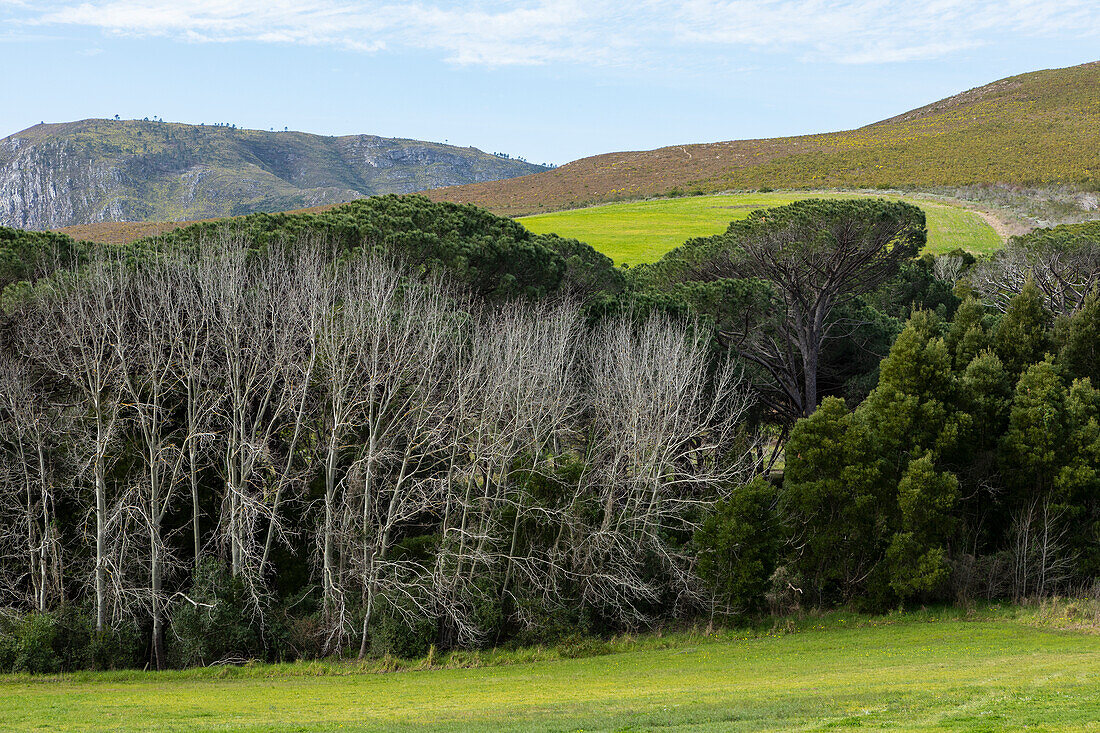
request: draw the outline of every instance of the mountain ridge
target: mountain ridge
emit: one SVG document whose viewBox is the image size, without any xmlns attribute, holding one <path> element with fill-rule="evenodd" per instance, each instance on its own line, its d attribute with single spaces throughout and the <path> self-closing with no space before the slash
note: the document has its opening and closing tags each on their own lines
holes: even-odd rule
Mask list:
<svg viewBox="0 0 1100 733">
<path fill-rule="evenodd" d="M 41 123 L 0 140 L 0 225 L 26 229 L 48 229 L 100 222 L 139 221 L 181 221 L 336 204 L 379 193 L 407 193 L 441 186 L 489 180 L 541 171 L 547 168 L 469 148 L 424 141 L 368 135 L 324 136 L 292 131 L 279 132 L 140 120 L 92 119 L 63 123 Z"/>
</svg>

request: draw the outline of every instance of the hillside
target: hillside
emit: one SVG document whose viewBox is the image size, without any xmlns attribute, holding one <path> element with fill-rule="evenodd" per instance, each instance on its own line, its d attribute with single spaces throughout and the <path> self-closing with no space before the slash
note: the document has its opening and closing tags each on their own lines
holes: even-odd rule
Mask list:
<svg viewBox="0 0 1100 733">
<path fill-rule="evenodd" d="M 611 153 L 581 159 L 552 170 L 516 179 L 440 189 L 428 194 L 434 199 L 479 204 L 501 214 L 520 215 L 571 208 L 593 203 L 693 191 L 712 192 L 741 189 L 794 188 L 932 187 L 990 183 L 1100 182 L 1100 61 L 1064 69 L 1039 71 L 1007 78 L 856 130 L 794 137 L 672 146 L 655 150 Z"/>
<path fill-rule="evenodd" d="M 28 229 L 47 229 L 94 222 L 193 220 L 263 211 L 277 211 L 344 202 L 374 194 L 399 193 L 512 177 L 545 170 L 542 166 L 506 159 L 479 150 L 421 141 L 363 135 L 328 137 L 297 132 L 274 132 L 172 123 L 92 119 L 60 124 L 40 124 L 0 140 L 0 225 Z"/>
</svg>

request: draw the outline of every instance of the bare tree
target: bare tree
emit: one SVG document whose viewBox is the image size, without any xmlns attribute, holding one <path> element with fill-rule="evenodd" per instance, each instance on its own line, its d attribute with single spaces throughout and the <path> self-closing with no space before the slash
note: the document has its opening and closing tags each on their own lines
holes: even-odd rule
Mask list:
<svg viewBox="0 0 1100 733">
<path fill-rule="evenodd" d="M 438 508 L 439 483 L 423 473 L 425 463 L 439 460 L 439 435 L 448 419 L 444 389 L 453 375 L 450 358 L 455 326 L 449 291 L 440 280 L 404 283 L 404 273 L 390 262 L 367 257 L 349 267 L 348 294 L 357 296 L 361 310 L 355 315 L 362 345 L 357 355 L 357 367 L 366 399 L 362 406 L 362 441 L 344 490 L 346 505 L 360 507 L 357 515 L 349 513 L 354 535 L 361 538 L 354 559 L 362 589 L 363 619 L 360 637 L 360 657 L 368 652 L 370 625 L 380 595 L 390 598 L 393 609 L 425 609 L 431 604 L 426 567 L 416 562 L 392 562 L 388 555 L 405 524 Z"/>
<path fill-rule="evenodd" d="M 215 241 L 207 243 L 198 262 L 198 286 L 204 297 L 212 337 L 211 369 L 224 397 L 216 407 L 223 457 L 221 466 L 226 486 L 219 530 L 226 546 L 233 575 L 242 579 L 257 599 L 263 595 L 263 569 L 272 539 L 283 529 L 278 509 L 295 446 L 285 446 L 280 460 L 275 440 L 278 430 L 287 423 L 288 414 L 299 416 L 304 379 L 296 343 L 300 324 L 296 319 L 293 284 L 296 270 L 288 248 L 277 246 L 252 254 L 239 234 L 225 229 Z M 261 542 L 264 527 L 267 538 Z"/>
<path fill-rule="evenodd" d="M 1032 280 L 1043 294 L 1046 306 L 1057 315 L 1072 313 L 1082 307 L 1087 296 L 1100 285 L 1100 243 L 1087 241 L 1064 241 L 1050 238 L 1033 241 L 1027 237 L 1014 239 L 988 259 L 980 261 L 972 270 L 969 278 L 975 288 L 990 305 L 1002 312 L 1006 310 L 1012 298 L 1019 294 L 1028 280 Z"/>
<path fill-rule="evenodd" d="M 576 545 L 585 574 L 583 601 L 606 607 L 623 618 L 640 617 L 639 602 L 651 601 L 667 590 L 678 596 L 693 593 L 693 577 L 688 559 L 664 539 L 669 531 L 692 531 L 694 515 L 728 495 L 752 473 L 754 438 L 744 432 L 745 415 L 751 403 L 739 370 L 728 360 L 712 372 L 705 330 L 654 316 L 639 326 L 624 316 L 598 328 L 590 350 L 588 379 L 594 433 L 599 438 L 589 450 L 593 487 L 600 494 L 601 518 Z M 644 575 L 640 564 L 647 553 L 661 559 L 665 572 L 666 588 L 655 587 Z"/>
<path fill-rule="evenodd" d="M 0 549 L 3 558 L 12 560 L 13 571 L 3 574 L 1 581 L 14 596 L 21 597 L 27 606 L 43 612 L 65 597 L 61 540 L 57 525 L 56 508 L 67 477 L 60 473 L 62 437 L 68 432 L 67 416 L 63 409 L 52 404 L 47 390 L 43 388 L 43 376 L 35 374 L 28 363 L 5 349 L 0 351 Z"/>
<path fill-rule="evenodd" d="M 200 491 L 200 474 L 209 461 L 209 447 L 215 442 L 209 413 L 217 402 L 210 363 L 212 345 L 210 315 L 198 275 L 202 270 L 196 258 L 203 257 L 204 246 L 197 253 L 175 252 L 171 256 L 163 255 L 172 282 L 167 291 L 173 297 L 174 305 L 165 315 L 163 337 L 175 348 L 172 363 L 173 376 L 182 393 L 185 439 L 180 448 L 186 452 L 187 477 L 190 493 L 192 515 L 191 522 L 194 566 L 199 567 L 203 557 Z"/>
<path fill-rule="evenodd" d="M 532 582 L 524 591 L 540 593 L 553 583 L 547 574 L 552 564 L 546 548 L 525 537 L 533 521 L 545 527 L 561 522 L 563 507 L 545 505 L 530 494 L 528 475 L 551 473 L 577 426 L 581 405 L 577 380 L 581 326 L 580 310 L 571 302 L 537 305 L 518 303 L 486 311 L 476 320 L 455 391 L 455 433 L 451 439 L 457 449 L 449 482 L 450 490 L 443 534 L 442 566 L 450 569 L 436 574 L 449 581 L 445 611 L 447 629 L 459 641 L 475 641 L 483 631 L 468 621 L 468 612 L 486 593 L 493 604 L 516 599 L 516 579 Z"/>
<path fill-rule="evenodd" d="M 1063 586 L 1071 576 L 1074 563 L 1066 545 L 1067 529 L 1063 520 L 1064 511 L 1056 506 L 1047 498 L 1036 498 L 1020 509 L 1012 519 L 1011 532 L 1012 543 L 1011 548 L 1013 589 L 1016 600 L 1020 601 L 1030 596 L 1044 597 Z"/>
<path fill-rule="evenodd" d="M 182 309 L 187 301 L 175 298 L 178 270 L 170 258 L 157 258 L 126 269 L 121 263 L 114 272 L 117 282 L 114 289 L 121 299 L 104 328 L 111 336 L 122 384 L 126 412 L 132 419 L 143 465 L 143 475 L 133 483 L 126 506 L 148 544 L 147 604 L 152 618 L 152 658 L 156 667 L 161 670 L 166 662 L 164 647 L 164 610 L 166 603 L 164 580 L 169 553 L 163 526 L 172 506 L 186 454 L 181 448 L 191 442 L 186 423 L 181 424 L 171 418 L 181 391 L 177 361 L 182 343 L 164 338 L 166 334 L 181 334 Z"/>
<path fill-rule="evenodd" d="M 108 468 L 112 458 L 110 450 L 118 425 L 121 375 L 112 337 L 105 324 L 112 322 L 120 297 L 111 264 L 101 258 L 94 258 L 87 266 L 77 271 L 62 271 L 49 283 L 39 289 L 36 302 L 19 315 L 24 321 L 22 349 L 67 383 L 76 395 L 85 416 L 83 423 L 91 436 L 87 444 L 78 440 L 75 447 L 88 447 L 85 464 L 92 476 L 95 531 L 94 574 L 96 629 L 101 632 L 106 626 L 109 609 L 107 574 Z"/>
<path fill-rule="evenodd" d="M 963 257 L 954 255 L 940 255 L 935 258 L 933 269 L 935 276 L 939 279 L 952 284 L 956 283 L 961 277 L 965 268 L 965 261 Z"/>
</svg>

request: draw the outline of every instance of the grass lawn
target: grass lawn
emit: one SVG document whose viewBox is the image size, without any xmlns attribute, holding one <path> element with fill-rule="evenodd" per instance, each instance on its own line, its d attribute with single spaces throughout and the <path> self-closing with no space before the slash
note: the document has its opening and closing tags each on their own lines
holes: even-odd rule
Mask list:
<svg viewBox="0 0 1100 733">
<path fill-rule="evenodd" d="M 619 263 L 635 264 L 654 261 L 689 238 L 716 234 L 724 231 L 731 220 L 744 218 L 754 209 L 785 205 L 799 199 L 818 197 L 842 198 L 862 195 L 837 193 L 822 194 L 778 192 L 700 196 L 611 204 L 525 217 L 517 220 L 536 233 L 554 233 L 586 242 Z M 977 213 L 951 204 L 915 198 L 907 200 L 920 206 L 926 213 L 929 231 L 928 251 L 939 253 L 959 247 L 975 253 L 987 253 L 999 247 L 1004 243 L 991 226 Z"/>
<path fill-rule="evenodd" d="M 207 670 L 171 673 L 104 673 L 42 678 L 0 677 L 0 730 L 222 731 L 391 730 L 491 731 L 552 730 L 808 730 L 861 728 L 901 730 L 1098 730 L 1100 725 L 1100 635 L 1032 626 L 1010 618 L 917 617 L 842 618 L 805 624 L 798 633 L 684 635 L 678 638 L 639 640 L 630 651 L 602 656 L 471 669 L 445 669 L 384 674 L 310 674 L 310 665 L 224 670 L 224 677 Z"/>
</svg>

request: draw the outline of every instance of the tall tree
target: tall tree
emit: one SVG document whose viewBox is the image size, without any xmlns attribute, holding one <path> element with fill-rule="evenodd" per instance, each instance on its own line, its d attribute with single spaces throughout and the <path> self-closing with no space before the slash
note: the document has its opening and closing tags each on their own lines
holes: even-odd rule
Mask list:
<svg viewBox="0 0 1100 733">
<path fill-rule="evenodd" d="M 1051 320 L 1051 313 L 1045 308 L 1040 290 L 1029 280 L 1009 302 L 1003 316 L 998 323 L 993 333 L 993 347 L 1008 371 L 1014 375 L 1019 375 L 1031 365 L 1041 360 L 1050 346 L 1047 328 Z"/>
<path fill-rule="evenodd" d="M 762 283 L 767 301 L 762 309 L 757 294 L 720 322 L 724 339 L 742 356 L 769 374 L 783 397 L 788 418 L 812 415 L 819 401 L 818 379 L 823 345 L 827 339 L 841 335 L 852 326 L 833 317 L 837 308 L 872 290 L 897 273 L 901 264 L 915 256 L 926 241 L 925 216 L 915 205 L 881 200 L 805 200 L 778 208 L 753 212 L 746 220 L 733 222 L 723 235 L 690 241 L 665 256 L 646 277 L 650 282 L 711 282 L 735 280 Z"/>
<path fill-rule="evenodd" d="M 114 321 L 122 299 L 114 272 L 115 265 L 102 258 L 96 258 L 79 272 L 66 272 L 37 290 L 34 302 L 20 317 L 24 322 L 24 353 L 31 354 L 73 390 L 84 417 L 82 423 L 89 435 L 89 441 L 78 441 L 78 446 L 88 450 L 84 461 L 91 474 L 95 528 L 94 568 L 95 628 L 101 632 L 107 628 L 110 605 L 108 582 L 108 512 L 109 500 L 108 471 L 113 459 L 111 447 L 117 436 L 122 378 L 111 332 L 106 325 Z"/>
</svg>

